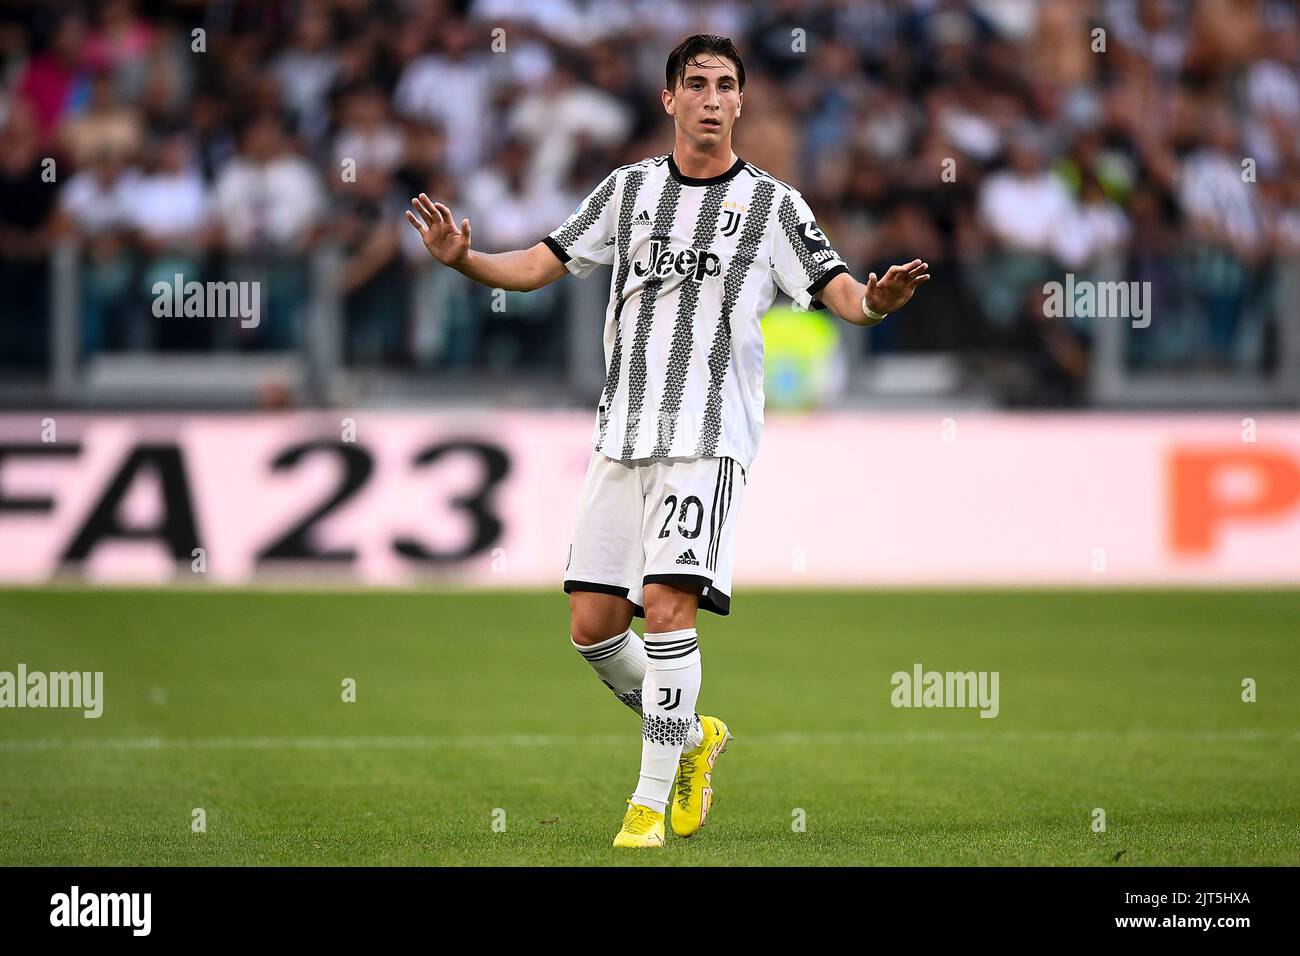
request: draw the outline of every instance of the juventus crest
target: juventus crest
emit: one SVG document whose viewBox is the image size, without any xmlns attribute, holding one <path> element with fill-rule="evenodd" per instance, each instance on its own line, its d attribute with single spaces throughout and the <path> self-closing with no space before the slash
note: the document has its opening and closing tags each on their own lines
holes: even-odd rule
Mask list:
<svg viewBox="0 0 1300 956">
<path fill-rule="evenodd" d="M 680 705 L 681 697 L 681 689 L 660 688 L 663 698 L 657 703 L 665 710 L 671 710 L 675 709 Z"/>
</svg>

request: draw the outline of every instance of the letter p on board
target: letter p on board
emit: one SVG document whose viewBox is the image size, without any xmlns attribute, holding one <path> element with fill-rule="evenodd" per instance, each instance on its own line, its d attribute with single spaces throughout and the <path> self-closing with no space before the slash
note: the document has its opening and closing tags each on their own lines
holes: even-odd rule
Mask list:
<svg viewBox="0 0 1300 956">
<path fill-rule="evenodd" d="M 1296 454 L 1269 448 L 1227 447 L 1177 449 L 1172 453 L 1169 466 L 1168 531 L 1170 546 L 1175 556 L 1205 556 L 1213 550 L 1223 532 L 1233 525 L 1266 523 L 1270 520 L 1300 516 L 1300 460 Z M 1249 486 L 1244 493 L 1233 487 L 1234 479 Z"/>
</svg>

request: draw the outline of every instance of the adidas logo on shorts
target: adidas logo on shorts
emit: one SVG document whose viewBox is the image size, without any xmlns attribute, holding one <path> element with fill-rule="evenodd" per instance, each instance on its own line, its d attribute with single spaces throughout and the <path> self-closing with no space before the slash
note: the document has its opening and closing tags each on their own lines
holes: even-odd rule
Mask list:
<svg viewBox="0 0 1300 956">
<path fill-rule="evenodd" d="M 694 554 L 692 549 L 689 549 L 680 555 L 674 563 L 679 564 L 700 565 Z"/>
</svg>

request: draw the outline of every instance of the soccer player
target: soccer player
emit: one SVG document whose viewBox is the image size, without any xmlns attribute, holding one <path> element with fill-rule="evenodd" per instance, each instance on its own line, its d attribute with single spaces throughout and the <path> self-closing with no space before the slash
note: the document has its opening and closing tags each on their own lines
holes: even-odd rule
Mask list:
<svg viewBox="0 0 1300 956">
<path fill-rule="evenodd" d="M 732 736 L 723 720 L 694 712 L 702 680 L 695 618 L 700 608 L 725 616 L 731 608 L 734 536 L 741 499 L 763 426 L 763 340 L 760 321 L 780 288 L 803 308 L 827 308 L 853 325 L 872 326 L 906 303 L 929 273 L 919 258 L 858 283 L 819 228 L 800 191 L 740 158 L 732 150 L 732 130 L 742 111 L 745 69 L 731 39 L 694 34 L 669 54 L 661 102 L 676 127 L 673 151 L 610 172 L 561 226 L 530 249 L 491 255 L 471 250 L 470 220 L 457 221 L 448 207 L 421 194 L 406 215 L 436 260 L 489 287 L 531 292 L 566 274 L 586 276 L 602 263 L 613 266 L 604 334 L 607 375 L 592 433 L 593 450 L 563 580 L 571 611 L 570 641 L 615 696 L 643 717 L 641 770 L 614 847 L 662 847 L 666 811 L 677 836 L 691 836 L 702 827 L 713 803 L 712 771 Z M 630 628 L 635 615 L 645 617 L 644 639 Z"/>
</svg>

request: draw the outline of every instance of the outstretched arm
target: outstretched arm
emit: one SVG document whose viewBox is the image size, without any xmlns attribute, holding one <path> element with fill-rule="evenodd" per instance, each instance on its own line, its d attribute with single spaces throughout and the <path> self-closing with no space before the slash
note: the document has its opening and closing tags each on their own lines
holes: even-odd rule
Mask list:
<svg viewBox="0 0 1300 956">
<path fill-rule="evenodd" d="M 918 258 L 907 264 L 891 266 L 883 278 L 878 280 L 874 272 L 870 274 L 866 284 L 860 283 L 847 273 L 834 276 L 818 294 L 818 298 L 832 311 L 844 320 L 856 325 L 871 326 L 879 323 L 864 314 L 861 304 L 864 295 L 869 307 L 878 314 L 892 313 L 908 302 L 917 288 L 929 279 L 928 264 Z"/>
<path fill-rule="evenodd" d="M 419 233 L 426 248 L 437 261 L 488 287 L 516 291 L 532 291 L 544 286 L 566 274 L 566 267 L 542 241 L 529 249 L 493 254 L 482 253 L 470 249 L 471 228 L 468 218 L 463 219 L 459 229 L 449 208 L 445 204 L 433 202 L 422 192 L 412 203 L 420 216 L 407 209 L 406 218 Z"/>
</svg>

